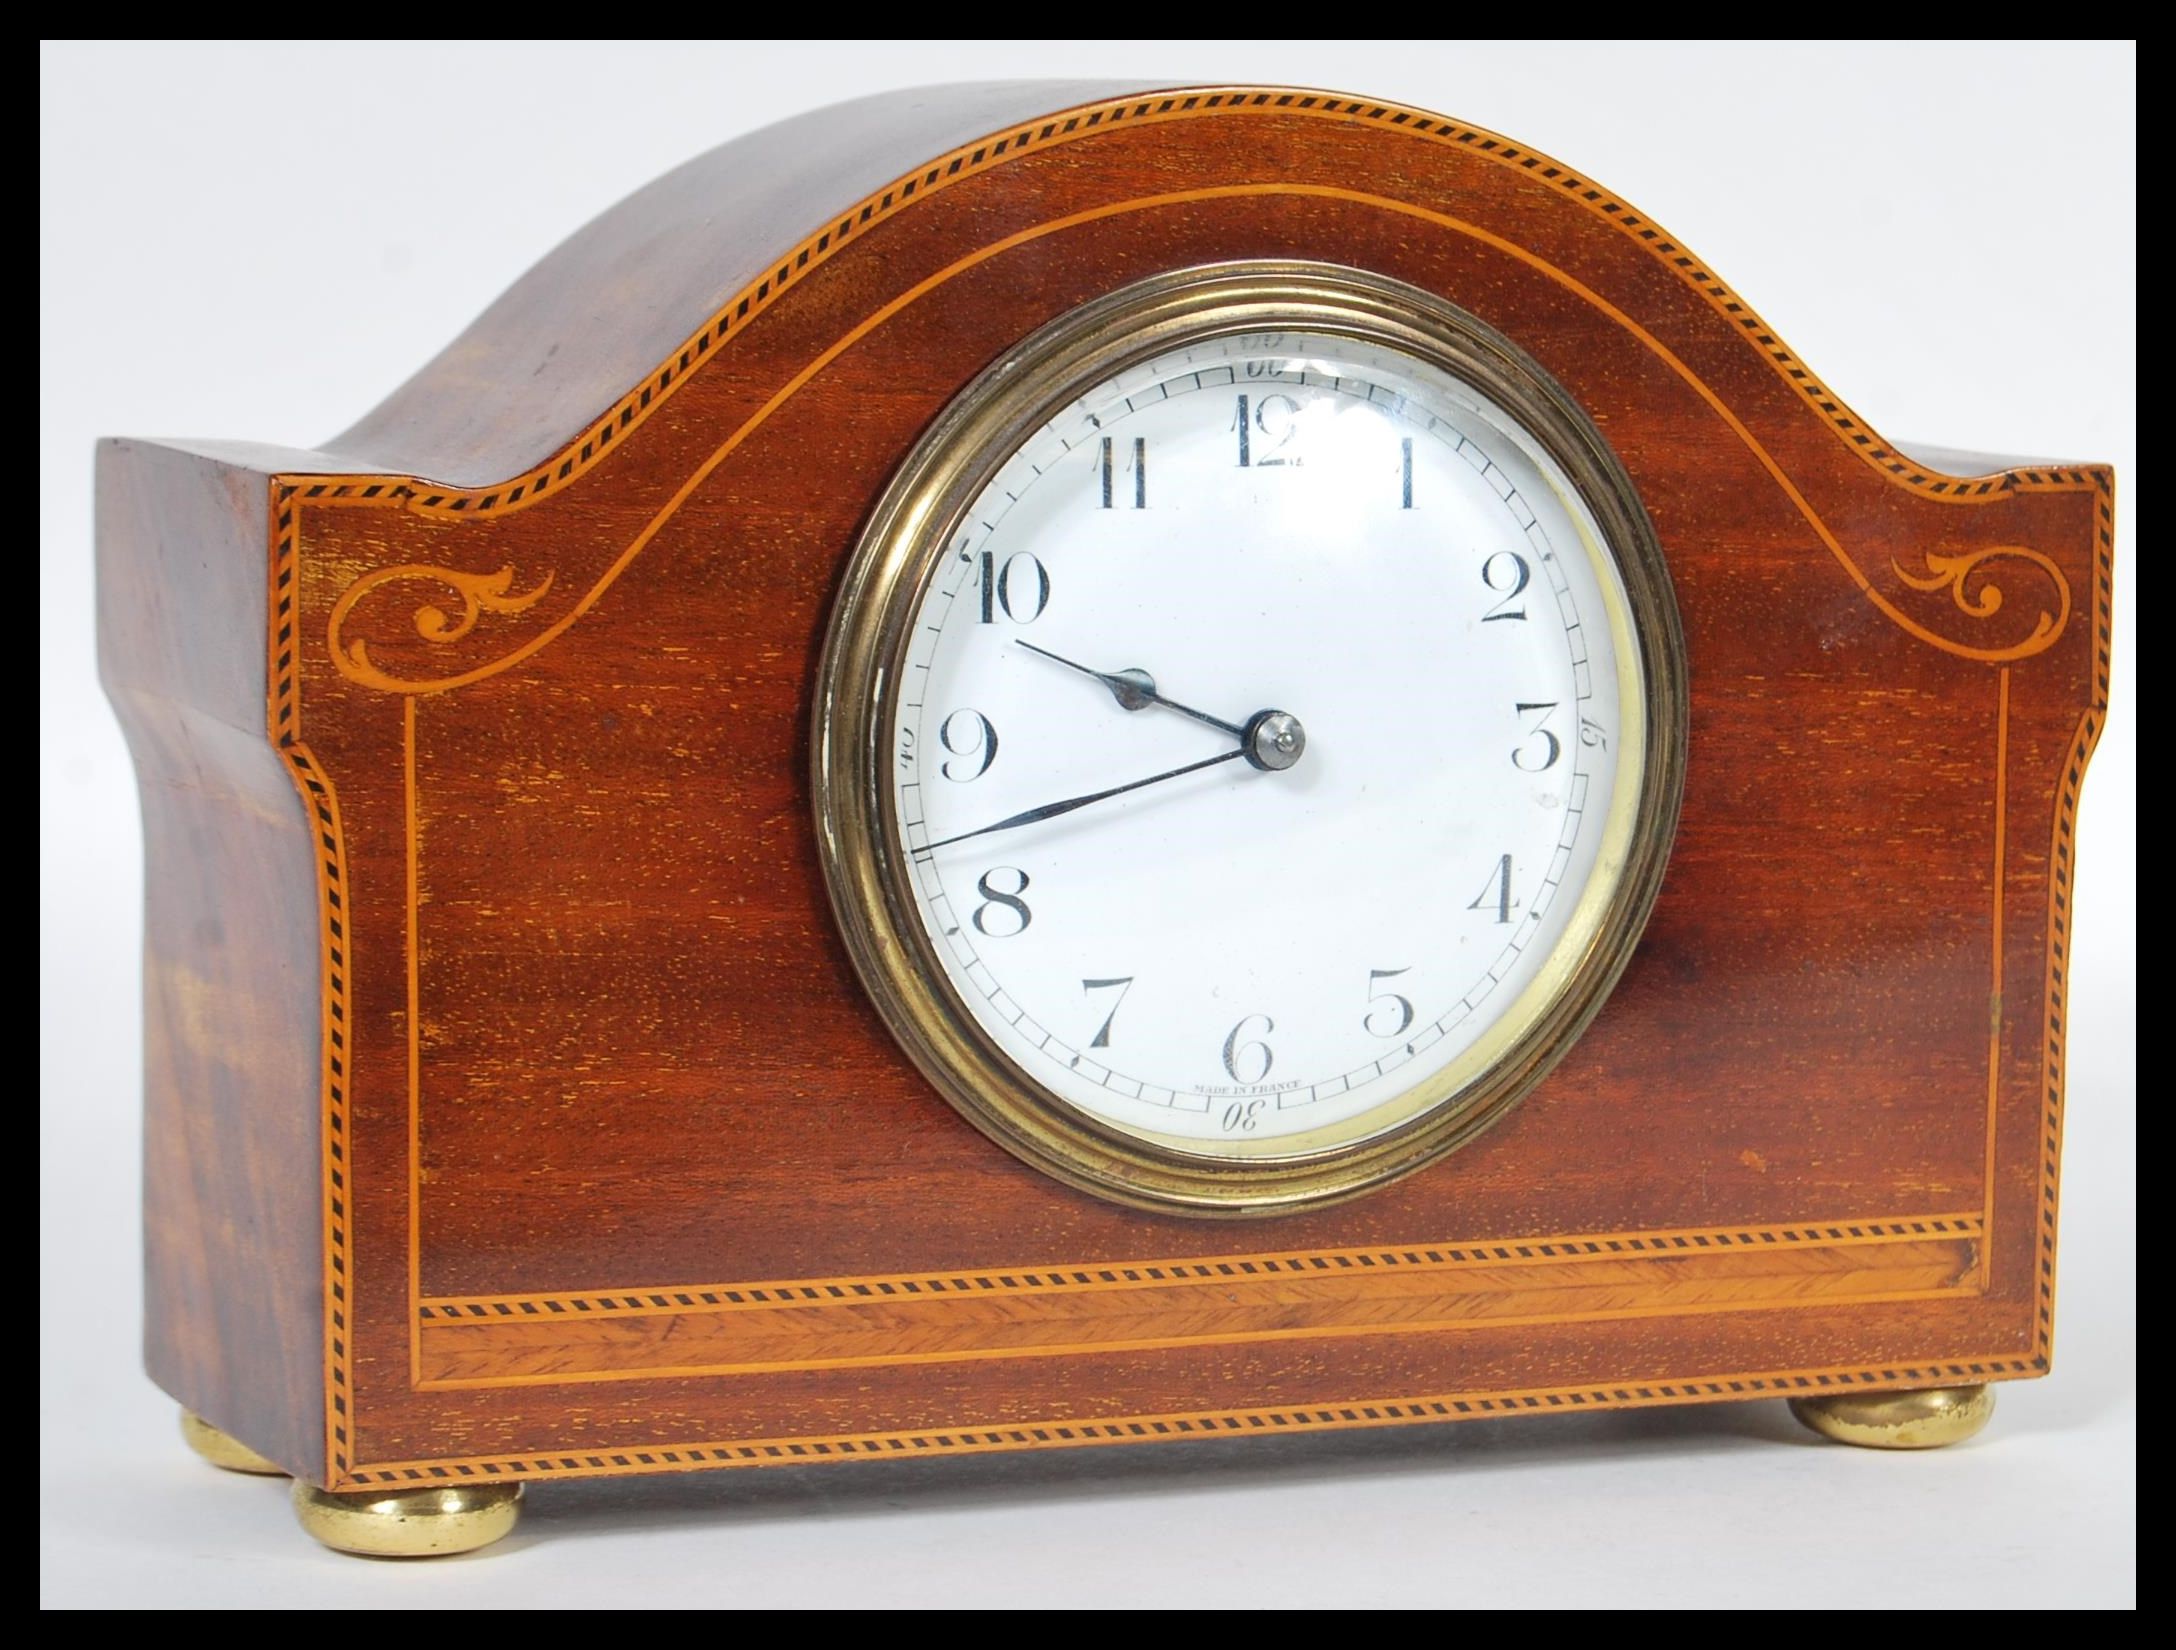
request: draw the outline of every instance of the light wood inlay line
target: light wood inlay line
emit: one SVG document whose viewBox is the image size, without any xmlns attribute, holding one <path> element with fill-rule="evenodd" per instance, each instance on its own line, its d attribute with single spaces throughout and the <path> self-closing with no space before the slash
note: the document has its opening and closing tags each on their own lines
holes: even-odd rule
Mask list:
<svg viewBox="0 0 2176 1650">
<path fill-rule="evenodd" d="M 449 690 L 501 671 L 545 646 L 578 620 L 735 448 L 828 363 L 926 293 L 1002 251 L 1069 227 L 1167 205 L 1223 198 L 1247 198 L 1288 193 L 1346 200 L 1426 221 L 1494 246 L 1581 297 L 1635 336 L 1710 405 L 1774 479 L 1864 597 L 1909 634 L 1959 656 L 1986 659 L 2023 656 L 2051 644 L 2060 629 L 2009 650 L 1972 649 L 1942 637 L 1907 617 L 1876 590 L 1780 465 L 1722 399 L 1656 337 L 1599 294 L 1527 250 L 1455 217 L 1386 198 L 1338 188 L 1265 184 L 1219 187 L 1114 203 L 1053 220 L 992 243 L 909 288 L 867 316 L 785 384 L 686 479 L 573 609 L 551 626 L 488 665 L 425 684 L 370 681 L 370 685 L 404 688 L 412 711 L 407 722 L 408 876 L 413 886 L 418 850 L 414 829 L 418 778 L 414 769 L 412 706 L 414 689 Z M 340 607 L 328 622 L 328 643 L 336 666 L 361 681 L 339 642 Z M 411 1222 L 419 1199 L 414 1136 L 419 1099 L 411 1074 Z M 419 1335 L 411 1338 L 415 1379 L 430 1380 Z M 411 1270 L 418 1266 L 416 1233 L 410 1233 Z M 420 1283 L 411 1287 L 411 1309 L 420 1297 Z M 411 921 L 410 970 L 415 968 Z"/>
<path fill-rule="evenodd" d="M 1262 1276 L 1362 1276 L 1375 1270 L 1498 1267 L 1506 1263 L 1567 1264 L 1641 1254 L 1684 1254 L 1734 1249 L 1978 1239 L 1985 1229 L 1977 1211 L 1878 1218 L 1675 1230 L 1556 1234 L 1510 1239 L 1063 1264 L 1033 1263 L 993 1270 L 975 1269 L 930 1273 L 824 1277 L 561 1293 L 430 1297 L 420 1302 L 424 1320 L 573 1314 L 624 1315 L 683 1312 L 690 1309 L 759 1310 L 783 1305 L 897 1297 L 1129 1290 L 1223 1282 L 1240 1283 Z"/>
<path fill-rule="evenodd" d="M 421 1300 L 421 1086 L 419 886 L 420 858 L 416 777 L 416 698 L 403 698 L 403 743 L 406 868 L 405 899 L 407 1098 L 407 1275 L 410 1316 L 415 1317 Z M 420 1338 L 410 1337 L 410 1382 L 420 1385 L 425 1378 Z"/>
<path fill-rule="evenodd" d="M 1980 621 L 2001 610 L 1999 602 L 1967 603 L 1960 583 L 1971 566 L 1997 556 L 2026 556 L 2051 581 L 2059 599 L 2055 615 L 2043 611 L 2030 637 L 2007 645 L 1982 645 L 1945 636 L 1914 618 L 1878 589 L 1767 446 L 1707 382 L 1663 340 L 1584 282 L 1524 247 L 1468 221 L 1414 203 L 1332 185 L 1249 183 L 1176 191 L 1101 205 L 1039 223 L 984 245 L 889 299 L 810 361 L 701 461 L 571 607 L 535 633 L 520 637 L 497 656 L 468 668 L 417 678 L 389 673 L 371 660 L 366 642 L 347 633 L 359 602 L 386 584 L 413 581 L 457 591 L 467 617 L 437 638 L 450 644 L 467 635 L 478 612 L 527 613 L 558 578 L 554 568 L 524 569 L 528 588 L 518 596 L 510 593 L 518 571 L 512 564 L 487 577 L 448 566 L 412 564 L 376 569 L 354 580 L 336 601 L 326 621 L 325 646 L 340 674 L 368 688 L 394 694 L 447 693 L 507 671 L 555 642 L 590 611 L 704 483 L 749 437 L 841 355 L 928 294 L 995 257 L 1069 230 L 1157 209 L 1236 199 L 1311 198 L 1345 202 L 1420 221 L 1463 235 L 1519 261 L 1587 303 L 1638 340 L 1706 402 L 1774 481 L 1861 595 L 1890 621 L 1918 640 L 1961 658 L 1996 664 L 2033 657 L 2058 641 L 2073 605 L 2067 581 L 2053 562 L 2031 550 L 1985 549 L 1956 557 L 1928 556 L 1932 580 L 1903 579 L 1918 590 L 1958 586 L 1957 608 Z M 311 478 L 281 477 L 290 492 Z M 433 608 L 418 607 L 418 621 Z"/>
<path fill-rule="evenodd" d="M 1461 151 L 1537 179 L 1632 240 L 1701 296 L 1824 420 L 1837 439 L 1889 482 L 1945 503 L 1976 503 L 2017 490 L 2060 491 L 2093 485 L 2077 468 L 2059 465 L 1998 476 L 1954 476 L 1896 454 L 1788 349 L 1742 298 L 1660 227 L 1576 171 L 1488 130 L 1405 106 L 1281 88 L 1200 87 L 1140 98 L 1123 98 L 1053 113 L 1041 126 L 994 132 L 931 160 L 925 170 L 900 176 L 782 255 L 775 269 L 733 296 L 608 412 L 528 472 L 485 485 L 457 487 L 410 476 L 333 474 L 287 477 L 322 502 L 388 506 L 425 514 L 506 514 L 529 507 L 622 448 L 625 436 L 655 414 L 718 353 L 709 346 L 723 344 L 813 270 L 853 246 L 869 227 L 974 177 L 1038 151 L 1091 139 L 1103 132 L 1208 118 L 1263 116 L 1377 124 L 1406 136 Z"/>
<path fill-rule="evenodd" d="M 1647 1316 L 1686 1316 L 1854 1301 L 1915 1300 L 1971 1291 L 1978 1266 L 1976 1241 L 1950 1238 L 1724 1250 L 1371 1272 L 1212 1279 L 1096 1292 L 898 1297 L 593 1316 L 563 1314 L 423 1321 L 417 1335 L 425 1386 L 493 1386 L 991 1359 L 1369 1334 L 1402 1334 Z"/>
<path fill-rule="evenodd" d="M 1999 671 L 1996 727 L 1991 942 L 1991 983 L 1983 1192 L 1983 1225 L 1991 1227 L 1994 1216 L 1997 1129 L 2001 1057 L 2005 1019 L 2003 956 L 2004 938 L 2010 666 Z M 1992 1246 L 1981 1245 L 1978 1282 L 1983 1291 L 1992 1285 Z"/>
</svg>

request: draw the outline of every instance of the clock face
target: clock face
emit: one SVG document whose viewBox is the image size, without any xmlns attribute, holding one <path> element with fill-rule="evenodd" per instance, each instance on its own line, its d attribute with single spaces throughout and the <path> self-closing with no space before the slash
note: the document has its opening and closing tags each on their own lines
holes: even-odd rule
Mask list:
<svg viewBox="0 0 2176 1650">
<path fill-rule="evenodd" d="M 1363 1152 L 1505 1088 L 1505 1063 L 1536 1067 L 1535 1041 L 1625 906 L 1650 766 L 1651 693 L 1635 604 L 1602 514 L 1538 430 L 1423 340 L 1329 325 L 1310 309 L 1284 325 L 1237 326 L 1226 316 L 1084 362 L 958 461 L 943 527 L 895 544 L 889 656 L 868 741 L 885 902 L 943 1019 L 1042 1129 L 1209 1178 Z"/>
</svg>

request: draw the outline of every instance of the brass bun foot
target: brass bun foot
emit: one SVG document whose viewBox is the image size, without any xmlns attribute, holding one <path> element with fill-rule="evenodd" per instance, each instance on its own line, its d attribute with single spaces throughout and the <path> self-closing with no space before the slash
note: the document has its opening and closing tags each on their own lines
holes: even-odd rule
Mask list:
<svg viewBox="0 0 2176 1650">
<path fill-rule="evenodd" d="M 1906 1391 L 1843 1393 L 1790 1399 L 1790 1411 L 1803 1425 L 1832 1440 L 1867 1448 L 1910 1450 L 1943 1447 L 1971 1438 L 1985 1426 L 1994 1409 L 1994 1394 L 1987 1384 Z"/>
<path fill-rule="evenodd" d="M 230 1471 L 248 1474 L 284 1476 L 286 1470 L 190 1411 L 182 1410 L 179 1417 L 182 1436 L 191 1449 L 212 1465 Z"/>
<path fill-rule="evenodd" d="M 323 1544 L 338 1551 L 374 1557 L 415 1558 L 443 1556 L 476 1550 L 500 1540 L 516 1526 L 523 1491 L 521 1484 L 487 1483 L 384 1491 L 328 1492 L 298 1480 L 292 1486 L 292 1499 L 301 1527 Z"/>
</svg>

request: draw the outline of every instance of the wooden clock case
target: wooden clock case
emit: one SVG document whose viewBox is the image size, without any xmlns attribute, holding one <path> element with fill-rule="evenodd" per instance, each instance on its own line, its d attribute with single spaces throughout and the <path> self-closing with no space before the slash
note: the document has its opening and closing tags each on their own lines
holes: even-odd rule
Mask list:
<svg viewBox="0 0 2176 1650">
<path fill-rule="evenodd" d="M 702 156 L 583 228 L 362 423 L 315 451 L 114 439 L 98 455 L 102 671 L 140 769 L 146 834 L 147 1354 L 152 1375 L 191 1412 L 308 1485 L 349 1493 L 572 1476 L 1298 1432 L 1528 1412 L 1980 1384 L 2049 1367 L 2073 815 L 2108 693 L 2111 472 L 1902 449 L 1871 431 L 1698 257 L 1590 177 L 1455 120 L 1323 93 L 1037 85 L 945 87 L 822 109 Z M 1473 311 L 1537 358 L 1593 417 L 1636 483 L 1668 557 L 1691 664 L 1690 772 L 1669 876 L 1637 957 L 1591 1030 L 1501 1127 L 1423 1173 L 1339 1207 L 1248 1224 L 1117 1208 L 1034 1173 L 966 1125 L 908 1065 L 858 988 L 825 903 L 809 812 L 810 673 L 841 567 L 873 498 L 929 420 L 1012 343 L 1067 310 L 1147 274 L 1235 258 L 1322 258 L 1398 277 Z M 265 340 L 307 371 L 308 339 Z"/>
</svg>

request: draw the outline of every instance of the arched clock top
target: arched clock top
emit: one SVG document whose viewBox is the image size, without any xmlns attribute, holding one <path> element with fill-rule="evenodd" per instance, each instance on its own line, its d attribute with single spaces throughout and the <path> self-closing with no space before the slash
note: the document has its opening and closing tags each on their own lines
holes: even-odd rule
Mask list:
<svg viewBox="0 0 2176 1650">
<path fill-rule="evenodd" d="M 339 592 L 323 632 L 335 669 L 358 686 L 394 694 L 447 692 L 515 666 L 565 632 L 631 568 L 677 509 L 794 397 L 824 393 L 827 368 L 847 349 L 886 346 L 884 331 L 986 264 L 1014 270 L 1037 258 L 1093 265 L 1102 245 L 1136 241 L 1175 215 L 1244 207 L 1227 247 L 1249 250 L 1269 214 L 1332 206 L 1390 243 L 1415 237 L 1512 261 L 1530 285 L 1555 291 L 1639 344 L 1641 374 L 1677 379 L 1790 502 L 1809 542 L 1879 613 L 1919 641 L 1965 660 L 2008 665 L 2041 654 L 2062 636 L 2075 600 L 2064 567 L 2032 543 L 1982 542 L 1986 512 L 1913 512 L 1921 542 L 1897 556 L 1864 553 L 1833 517 L 1857 513 L 1864 491 L 1825 454 L 1802 455 L 1814 429 L 1881 483 L 1922 501 L 1965 506 L 2092 490 L 2091 470 L 2050 464 L 1969 476 L 1934 468 L 1878 437 L 1700 258 L 1589 176 L 1482 129 L 1394 105 L 1287 89 L 1217 88 L 1105 97 L 985 127 L 806 226 L 803 236 L 757 258 L 723 180 L 745 177 L 743 145 L 807 165 L 836 134 L 907 116 L 899 97 L 838 106 L 726 146 L 653 185 L 576 235 L 386 405 L 328 446 L 357 466 L 401 457 L 426 476 L 466 475 L 539 442 L 538 419 L 561 415 L 569 425 L 541 459 L 468 486 L 400 474 L 282 475 L 282 497 L 298 506 L 363 505 L 445 527 L 545 513 L 614 464 L 643 467 L 655 508 L 611 532 L 515 531 L 479 554 L 462 534 L 400 532 L 402 562 L 361 572 Z M 778 378 L 768 398 L 690 417 L 681 398 L 711 377 L 735 373 L 751 328 L 876 237 L 887 254 L 858 261 L 852 294 L 824 293 L 833 332 Z M 639 326 L 606 327 L 600 342 L 574 320 L 595 280 L 640 269 Z M 936 88 L 911 99 L 918 132 L 989 117 L 993 88 Z M 1063 169 L 1064 194 L 1019 189 L 1002 224 L 950 205 L 1037 166 Z M 584 354 L 524 399 L 518 436 L 501 433 L 508 376 L 477 365 L 556 361 L 571 348 Z M 744 278 L 689 325 L 683 314 L 722 268 Z M 1177 157 L 1220 180 L 1182 189 L 1154 187 Z M 1491 286 L 1448 279 L 1442 295 L 1488 314 Z M 619 392 L 602 416 L 571 414 L 612 373 Z M 1787 396 L 1749 394 L 1741 368 L 1756 359 Z M 677 406 L 687 440 L 651 441 L 648 426 Z M 628 354 L 663 328 L 675 341 L 636 371 Z M 890 286 L 891 250 L 918 236 L 915 254 Z M 481 378 L 485 407 L 468 407 L 458 386 Z M 1658 275 L 1695 304 L 1658 302 Z M 1346 243 L 1366 263 L 1369 241 Z"/>
</svg>

